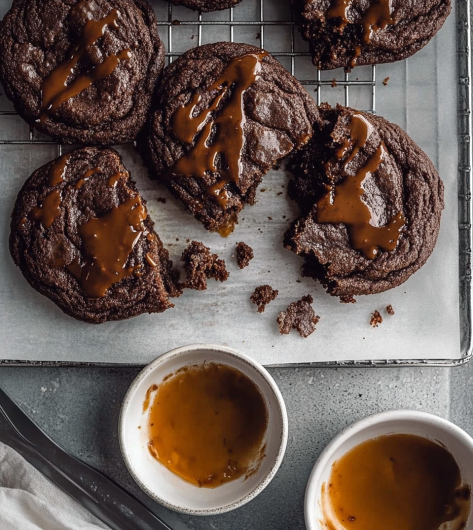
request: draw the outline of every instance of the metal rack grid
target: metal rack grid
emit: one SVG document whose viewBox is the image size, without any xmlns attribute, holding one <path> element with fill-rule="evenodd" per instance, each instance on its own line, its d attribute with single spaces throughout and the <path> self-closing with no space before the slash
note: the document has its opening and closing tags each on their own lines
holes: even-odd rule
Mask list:
<svg viewBox="0 0 473 530">
<path fill-rule="evenodd" d="M 294 20 L 265 20 L 265 0 L 259 0 L 259 20 L 235 20 L 235 8 L 231 7 L 228 11 L 228 20 L 203 20 L 203 15 L 199 13 L 196 20 L 176 21 L 173 12 L 173 5 L 168 2 L 167 13 L 167 21 L 158 21 L 158 26 L 167 30 L 167 45 L 165 56 L 169 64 L 183 52 L 173 52 L 173 31 L 176 26 L 190 26 L 197 27 L 197 34 L 196 45 L 201 47 L 204 28 L 211 26 L 224 26 L 229 28 L 230 34 L 230 42 L 234 42 L 234 27 L 254 27 L 259 29 L 260 48 L 265 48 L 265 28 L 271 26 L 284 26 L 290 28 L 290 51 L 270 52 L 273 57 L 290 57 L 290 74 L 295 75 L 296 57 L 310 57 L 310 52 L 296 51 L 296 36 L 297 26 Z M 337 86 L 344 86 L 344 105 L 349 106 L 350 99 L 349 88 L 353 86 L 366 86 L 371 88 L 371 105 L 364 111 L 376 113 L 376 66 L 370 66 L 371 74 L 369 79 L 364 80 L 350 79 L 350 73 L 344 72 L 342 80 L 336 79 Z M 57 145 L 59 157 L 62 153 L 62 145 L 51 139 L 35 139 L 35 131 L 33 127 L 29 126 L 28 138 L 23 140 L 0 140 L 0 145 L 10 144 L 15 145 Z M 322 86 L 333 86 L 333 80 L 322 80 L 321 71 L 314 68 L 315 79 L 299 79 L 302 85 L 309 87 L 315 87 L 317 92 L 316 101 L 319 106 L 322 101 Z M 4 116 L 17 116 L 16 111 L 6 111 L 0 110 L 0 118 Z"/>
<path fill-rule="evenodd" d="M 473 244 L 473 203 L 472 198 L 473 186 L 471 175 L 473 161 L 472 128 L 472 100 L 471 77 L 472 73 L 471 54 L 471 0 L 457 0 L 458 110 L 458 133 L 459 145 L 458 178 L 459 255 L 461 344 L 462 359 L 428 360 L 423 359 L 372 361 L 346 361 L 303 363 L 290 366 L 353 367 L 441 366 L 457 366 L 468 362 L 472 356 L 473 343 L 472 316 L 472 284 L 471 259 Z M 230 42 L 234 42 L 234 28 L 251 27 L 259 28 L 260 47 L 265 48 L 265 28 L 273 26 L 284 26 L 290 29 L 290 51 L 270 51 L 271 55 L 277 58 L 290 58 L 289 72 L 296 76 L 296 58 L 301 57 L 311 57 L 309 51 L 296 51 L 296 37 L 297 25 L 294 20 L 266 20 L 264 9 L 265 0 L 259 0 L 259 20 L 234 20 L 235 8 L 230 8 L 228 20 L 204 20 L 202 14 L 197 14 L 197 20 L 175 21 L 172 4 L 168 3 L 167 10 L 167 20 L 158 21 L 158 26 L 167 30 L 167 39 L 162 37 L 167 43 L 166 59 L 169 63 L 184 52 L 173 51 L 173 31 L 176 26 L 197 26 L 197 46 L 202 45 L 204 28 L 211 26 L 224 26 L 230 29 Z M 350 106 L 350 87 L 361 86 L 370 88 L 371 99 L 369 108 L 361 109 L 367 112 L 376 113 L 376 66 L 370 66 L 370 74 L 366 80 L 350 79 L 351 73 L 343 72 L 343 79 L 337 79 L 336 83 L 344 89 L 344 105 Z M 1 365 L 82 366 L 116 366 L 112 363 L 48 361 L 22 361 L 1 359 Z M 0 145 L 57 145 L 58 155 L 62 155 L 62 145 L 50 139 L 36 138 L 34 128 L 30 126 L 27 140 L 0 140 Z M 315 79 L 298 79 L 305 87 L 315 87 L 317 94 L 315 99 L 318 105 L 322 102 L 323 87 L 334 86 L 333 81 L 322 79 L 322 72 L 314 68 Z M 5 116 L 17 116 L 16 111 L 0 110 L 0 119 Z M 136 366 L 136 363 L 122 363 L 118 366 Z"/>
</svg>

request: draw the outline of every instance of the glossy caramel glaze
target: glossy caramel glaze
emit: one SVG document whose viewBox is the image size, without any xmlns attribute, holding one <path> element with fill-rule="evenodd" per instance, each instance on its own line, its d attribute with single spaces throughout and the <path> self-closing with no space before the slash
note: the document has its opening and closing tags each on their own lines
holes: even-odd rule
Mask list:
<svg viewBox="0 0 473 530">
<path fill-rule="evenodd" d="M 397 246 L 401 231 L 405 223 L 404 214 L 400 212 L 392 217 L 385 226 L 376 226 L 377 220 L 363 199 L 364 190 L 363 183 L 368 175 L 377 171 L 382 162 L 385 151 L 385 145 L 381 142 L 376 151 L 357 172 L 354 177 L 346 175 L 344 179 L 340 184 L 328 186 L 328 192 L 317 202 L 317 222 L 337 224 L 342 223 L 346 224 L 352 248 L 362 252 L 368 259 L 374 259 L 378 254 L 380 248 L 385 251 L 393 250 Z M 344 169 L 364 146 L 371 132 L 372 128 L 366 119 L 359 115 L 354 115 L 351 120 L 350 131 L 352 150 L 344 163 Z M 337 159 L 342 159 L 346 154 L 349 144 L 345 143 L 336 153 Z M 330 164 L 326 167 L 330 172 Z"/>
<path fill-rule="evenodd" d="M 60 215 L 61 211 L 60 207 L 61 205 L 61 193 L 59 189 L 54 189 L 42 200 L 40 204 L 32 209 L 28 217 L 32 220 L 39 220 L 46 229 L 50 228 L 55 219 Z"/>
<path fill-rule="evenodd" d="M 92 298 L 99 298 L 104 296 L 107 290 L 115 283 L 133 274 L 137 267 L 126 267 L 127 259 L 144 230 L 142 222 L 146 217 L 146 211 L 139 197 L 127 199 L 101 218 L 93 218 L 79 227 L 78 231 L 82 241 L 84 251 L 88 258 L 86 262 L 81 265 L 76 258 L 67 268 L 80 282 L 85 295 Z"/>
<path fill-rule="evenodd" d="M 88 47 L 94 45 L 99 38 L 103 36 L 107 27 L 118 27 L 119 11 L 113 8 L 107 16 L 99 20 L 87 20 L 83 30 L 82 41 L 72 51 L 68 59 L 54 68 L 41 84 L 42 98 L 40 121 L 44 121 L 48 114 L 54 114 L 62 103 L 78 95 L 96 81 L 106 78 L 112 73 L 120 60 L 131 58 L 131 50 L 127 49 L 106 57 L 102 63 L 94 67 L 88 72 L 78 76 L 68 84 L 68 79 L 72 76 L 79 61 Z M 73 9 L 78 10 L 83 9 L 82 2 L 78 2 Z"/>
<path fill-rule="evenodd" d="M 363 43 L 369 44 L 373 35 L 373 33 L 385 28 L 387 25 L 391 25 L 395 23 L 391 11 L 391 0 L 373 0 L 357 22 L 363 26 Z M 342 28 L 349 24 L 348 14 L 348 10 L 354 0 L 333 0 L 327 12 L 328 18 L 339 18 L 340 22 L 339 26 Z"/>
<path fill-rule="evenodd" d="M 470 511 L 470 487 L 462 484 L 460 469 L 453 456 L 441 445 L 422 437 L 403 434 L 393 434 L 366 441 L 352 449 L 333 464 L 330 476 L 322 491 L 323 527 L 329 530 L 434 530 L 459 530 L 465 528 Z M 448 522 L 448 526 L 440 526 Z"/>
<path fill-rule="evenodd" d="M 247 54 L 232 59 L 223 71 L 221 76 L 208 88 L 207 92 L 215 92 L 214 100 L 209 107 L 195 116 L 195 110 L 203 97 L 197 92 L 188 104 L 178 109 L 173 116 L 173 132 L 179 140 L 190 144 L 198 134 L 195 145 L 173 165 L 170 171 L 171 175 L 178 175 L 203 178 L 208 172 L 218 174 L 222 177 L 206 191 L 224 210 L 228 202 L 228 195 L 224 186 L 231 181 L 238 183 L 241 170 L 241 154 L 244 142 L 244 130 L 246 119 L 244 108 L 244 93 L 256 80 L 261 68 L 261 62 L 268 53 L 262 52 L 258 54 Z M 227 100 L 223 100 L 230 93 Z"/>
<path fill-rule="evenodd" d="M 66 174 L 67 166 L 71 155 L 72 154 L 68 153 L 55 160 L 51 167 L 50 172 L 50 186 L 55 186 L 64 180 L 65 172 Z"/>
<path fill-rule="evenodd" d="M 190 483 L 200 487 L 214 488 L 243 476 L 248 477 L 256 471 L 264 456 L 264 441 L 268 418 L 266 405 L 260 391 L 250 379 L 240 371 L 225 365 L 210 363 L 183 368 L 163 381 L 154 392 L 149 409 L 148 424 L 150 453 L 171 471 Z"/>
</svg>

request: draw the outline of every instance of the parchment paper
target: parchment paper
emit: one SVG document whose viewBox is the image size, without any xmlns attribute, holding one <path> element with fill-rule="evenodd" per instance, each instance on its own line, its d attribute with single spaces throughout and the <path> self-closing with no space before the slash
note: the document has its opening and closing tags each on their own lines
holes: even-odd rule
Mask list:
<svg viewBox="0 0 473 530">
<path fill-rule="evenodd" d="M 25 179 L 38 167 L 57 155 L 56 146 L 0 145 L 0 357 L 4 359 L 144 363 L 173 348 L 189 343 L 204 342 L 227 344 L 248 354 L 265 364 L 345 360 L 416 359 L 455 359 L 460 358 L 457 195 L 457 98 L 455 14 L 453 11 L 438 36 L 412 58 L 401 62 L 377 67 L 376 108 L 378 114 L 400 125 L 428 154 L 438 169 L 446 188 L 446 206 L 437 247 L 426 265 L 403 285 L 383 294 L 357 298 L 357 304 L 341 304 L 314 281 L 300 276 L 301 259 L 283 248 L 281 237 L 298 210 L 285 195 L 289 175 L 283 170 L 270 172 L 265 178 L 257 195 L 257 204 L 244 210 L 234 233 L 226 239 L 208 232 L 163 189 L 149 180 L 140 159 L 131 146 L 119 146 L 126 165 L 144 197 L 159 234 L 177 263 L 187 239 L 202 241 L 227 261 L 230 279 L 222 285 L 211 279 L 206 292 L 188 291 L 175 302 L 176 308 L 159 315 L 144 315 L 125 321 L 94 326 L 76 321 L 62 313 L 54 304 L 31 288 L 11 260 L 8 249 L 9 219 L 15 198 Z M 294 331 L 288 336 L 279 336 L 276 316 L 291 302 L 308 293 L 313 294 L 315 311 L 321 317 L 316 333 L 304 340 Z M 271 52 L 290 51 L 290 26 L 266 26 L 263 37 L 266 50 Z M 182 51 L 198 43 L 197 26 L 172 26 L 172 51 Z M 280 291 L 278 298 L 259 315 L 249 298 L 255 287 L 265 283 Z M 27 139 L 28 128 L 19 117 L 0 117 L 0 139 Z M 363 110 L 372 108 L 371 86 L 349 87 L 349 105 Z M 241 271 L 236 267 L 235 244 L 242 240 L 254 248 L 255 256 L 249 267 Z M 266 0 L 265 14 L 266 20 L 289 20 L 288 2 Z M 259 1 L 244 0 L 235 10 L 235 20 L 259 20 Z M 205 26 L 202 35 L 202 43 L 230 39 L 228 26 Z M 259 26 L 235 26 L 234 39 L 258 45 Z M 307 57 L 296 58 L 295 71 L 300 80 L 316 79 L 316 72 Z M 344 103 L 344 87 L 322 87 L 321 101 Z M 196 20 L 196 14 L 183 8 L 173 8 L 173 19 Z M 349 79 L 371 79 L 371 68 L 355 68 Z M 377 329 L 369 325 L 370 315 L 377 308 L 385 319 Z M 153 5 L 162 21 L 167 19 L 167 3 L 155 1 Z M 322 73 L 322 79 L 344 79 L 344 73 L 339 70 Z M 229 11 L 203 16 L 203 20 L 228 20 Z M 0 0 L 0 16 L 6 12 L 10 2 Z M 297 51 L 307 51 L 306 45 L 296 36 Z M 0 110 L 11 109 L 3 95 L 0 100 Z M 384 309 L 390 303 L 396 314 L 389 317 Z M 167 28 L 161 27 L 160 32 L 166 45 Z M 289 69 L 291 59 L 284 57 L 280 61 Z M 166 204 L 155 201 L 158 197 L 167 199 Z M 387 77 L 391 78 L 386 86 L 381 82 Z M 307 88 L 315 98 L 314 86 Z"/>
</svg>

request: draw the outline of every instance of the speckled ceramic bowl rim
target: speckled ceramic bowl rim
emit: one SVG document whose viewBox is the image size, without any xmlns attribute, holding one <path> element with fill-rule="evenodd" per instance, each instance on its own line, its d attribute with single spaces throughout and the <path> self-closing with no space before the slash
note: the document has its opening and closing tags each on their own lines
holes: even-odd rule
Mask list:
<svg viewBox="0 0 473 530">
<path fill-rule="evenodd" d="M 459 427 L 447 420 L 436 415 L 424 412 L 411 410 L 393 410 L 375 414 L 367 417 L 352 424 L 340 432 L 326 447 L 318 458 L 310 475 L 306 489 L 304 504 L 304 511 L 305 523 L 307 530 L 319 530 L 319 528 L 315 523 L 315 515 L 316 505 L 314 501 L 319 497 L 319 491 L 321 476 L 326 466 L 330 461 L 336 450 L 356 434 L 370 428 L 379 423 L 386 423 L 402 421 L 417 422 L 421 424 L 433 424 L 440 429 L 450 433 L 454 437 L 458 439 L 471 449 L 473 456 L 473 438 Z"/>
<path fill-rule="evenodd" d="M 251 501 L 267 487 L 277 472 L 283 460 L 287 444 L 288 434 L 288 421 L 286 407 L 281 393 L 273 378 L 263 366 L 251 358 L 231 348 L 222 345 L 201 343 L 183 346 L 169 351 L 161 355 L 145 367 L 132 382 L 123 401 L 119 418 L 119 442 L 122 455 L 128 470 L 139 487 L 152 498 L 164 506 L 177 512 L 189 515 L 215 515 L 225 513 L 240 507 Z M 257 486 L 240 500 L 212 509 L 191 509 L 170 503 L 163 499 L 144 484 L 134 470 L 125 448 L 124 437 L 124 421 L 125 411 L 133 394 L 141 381 L 145 377 L 157 367 L 168 360 L 186 353 L 207 349 L 209 353 L 209 361 L 212 361 L 211 352 L 218 352 L 241 360 L 253 368 L 263 377 L 270 387 L 276 398 L 277 408 L 280 423 L 282 428 L 279 443 L 279 448 L 274 462 L 270 469 Z"/>
</svg>

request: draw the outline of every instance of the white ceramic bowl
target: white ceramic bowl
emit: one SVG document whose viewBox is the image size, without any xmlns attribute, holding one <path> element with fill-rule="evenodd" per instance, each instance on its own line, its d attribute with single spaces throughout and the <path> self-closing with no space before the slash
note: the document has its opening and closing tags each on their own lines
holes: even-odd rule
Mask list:
<svg viewBox="0 0 473 530">
<path fill-rule="evenodd" d="M 183 347 L 173 350 L 161 356 L 144 368 L 131 385 L 124 399 L 119 422 L 119 435 L 121 450 L 126 464 L 135 481 L 152 498 L 169 508 L 182 513 L 197 515 L 212 515 L 226 512 L 239 507 L 256 497 L 270 482 L 276 473 L 282 461 L 287 444 L 288 428 L 286 408 L 281 394 L 276 384 L 268 372 L 258 363 L 246 356 L 232 349 L 218 345 L 198 344 Z M 249 377 L 259 388 L 264 398 L 268 412 L 268 424 L 265 438 L 266 454 L 257 472 L 247 479 L 243 477 L 213 489 L 199 488 L 185 481 L 173 473 L 151 456 L 148 450 L 147 413 L 142 411 L 147 389 L 153 384 L 159 384 L 164 377 L 189 364 L 199 364 L 205 361 L 211 361 L 236 368 Z"/>
<path fill-rule="evenodd" d="M 442 443 L 454 457 L 460 467 L 463 483 L 473 485 L 473 439 L 461 429 L 450 422 L 437 416 L 421 412 L 405 410 L 398 410 L 385 412 L 371 416 L 353 424 L 340 433 L 324 450 L 317 461 L 310 476 L 305 495 L 305 521 L 307 530 L 323 530 L 321 504 L 321 495 L 322 485 L 328 480 L 333 463 L 354 447 L 368 440 L 387 434 L 409 434 L 421 436 Z M 470 513 L 467 529 L 473 529 L 473 521 Z"/>
</svg>

